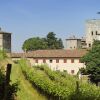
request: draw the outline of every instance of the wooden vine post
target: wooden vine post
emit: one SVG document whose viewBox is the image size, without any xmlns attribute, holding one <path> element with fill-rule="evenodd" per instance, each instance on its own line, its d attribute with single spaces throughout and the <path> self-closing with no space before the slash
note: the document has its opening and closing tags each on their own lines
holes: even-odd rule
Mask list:
<svg viewBox="0 0 100 100">
<path fill-rule="evenodd" d="M 7 100 L 8 89 L 10 80 L 10 76 L 12 64 L 7 64 L 6 75 L 5 81 L 4 92 L 4 99 L 2 100 Z"/>
</svg>

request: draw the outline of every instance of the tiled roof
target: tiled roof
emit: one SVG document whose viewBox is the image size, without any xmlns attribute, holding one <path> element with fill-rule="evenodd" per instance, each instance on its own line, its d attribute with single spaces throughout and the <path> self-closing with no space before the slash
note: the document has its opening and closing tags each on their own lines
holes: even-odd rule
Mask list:
<svg viewBox="0 0 100 100">
<path fill-rule="evenodd" d="M 23 57 L 24 53 L 11 53 L 9 56 L 13 58 L 18 58 Z"/>
<path fill-rule="evenodd" d="M 87 53 L 87 50 L 35 50 L 37 51 L 32 51 L 25 53 L 12 53 L 11 56 L 12 58 L 17 57 L 31 57 L 35 58 L 48 57 L 52 57 L 52 58 L 56 57 L 59 58 L 57 57 L 61 58 L 64 57 L 62 58 L 66 57 L 70 57 L 68 58 L 73 57 L 81 57 Z"/>
</svg>

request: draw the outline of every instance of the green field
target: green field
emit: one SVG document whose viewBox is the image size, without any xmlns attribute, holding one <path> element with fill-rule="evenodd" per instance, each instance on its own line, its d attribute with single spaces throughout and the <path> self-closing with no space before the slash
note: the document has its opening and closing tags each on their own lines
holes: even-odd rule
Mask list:
<svg viewBox="0 0 100 100">
<path fill-rule="evenodd" d="M 12 67 L 11 78 L 11 83 L 13 83 L 17 81 L 18 79 L 19 83 L 19 87 L 20 89 L 17 93 L 17 100 L 47 100 L 47 98 L 41 94 L 27 81 L 22 73 L 21 68 L 17 65 L 14 64 Z"/>
</svg>

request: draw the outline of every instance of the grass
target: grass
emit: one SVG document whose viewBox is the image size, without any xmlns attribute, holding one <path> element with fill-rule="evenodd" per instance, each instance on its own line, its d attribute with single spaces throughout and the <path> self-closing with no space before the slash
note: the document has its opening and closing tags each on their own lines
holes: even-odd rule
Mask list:
<svg viewBox="0 0 100 100">
<path fill-rule="evenodd" d="M 12 67 L 11 78 L 11 83 L 13 83 L 17 81 L 18 79 L 19 83 L 19 87 L 20 89 L 17 93 L 17 100 L 47 100 L 47 98 L 38 92 L 25 78 L 22 72 L 20 67 L 19 66 L 14 64 Z"/>
</svg>

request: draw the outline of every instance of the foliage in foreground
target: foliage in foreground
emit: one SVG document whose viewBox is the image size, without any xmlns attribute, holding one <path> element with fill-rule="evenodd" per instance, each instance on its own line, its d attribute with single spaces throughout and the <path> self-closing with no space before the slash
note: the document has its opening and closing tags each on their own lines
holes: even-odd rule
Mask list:
<svg viewBox="0 0 100 100">
<path fill-rule="evenodd" d="M 12 84 L 10 84 L 8 85 L 7 90 L 7 100 L 15 100 L 17 89 L 18 91 L 18 83 L 16 82 Z M 0 100 L 4 100 L 3 99 L 5 96 L 5 76 L 1 69 L 0 70 Z M 1 91 L 2 91 L 2 92 L 1 93 Z"/>
<path fill-rule="evenodd" d="M 92 48 L 84 57 L 83 55 L 82 62 L 85 62 L 86 66 L 86 71 L 90 77 L 91 82 L 97 83 L 100 82 L 100 41 L 96 41 L 98 40 L 94 41 Z"/>
<path fill-rule="evenodd" d="M 96 85 L 85 83 L 79 83 L 79 88 L 76 84 L 76 80 L 78 80 L 73 77 L 69 75 L 65 75 L 64 73 L 51 71 L 48 67 L 44 65 L 31 67 L 27 66 L 27 64 L 25 60 L 21 60 L 19 63 L 21 67 L 24 74 L 29 81 L 45 93 L 48 94 L 48 95 L 53 97 L 57 100 L 85 100 L 99 100 L 100 98 L 100 88 L 95 86 Z"/>
<path fill-rule="evenodd" d="M 7 98 L 7 100 L 14 100 L 16 95 L 16 91 L 18 90 L 18 86 L 17 82 L 16 82 L 12 84 L 8 84 L 7 89 L 6 93 L 7 92 L 6 94 L 5 91 L 6 90 L 5 87 L 5 78 L 6 80 L 5 76 L 6 78 L 5 73 L 5 67 L 3 66 L 7 65 L 8 62 L 7 57 L 8 59 L 6 52 L 2 50 L 0 50 L 0 100 L 6 100 L 3 98 Z"/>
</svg>

